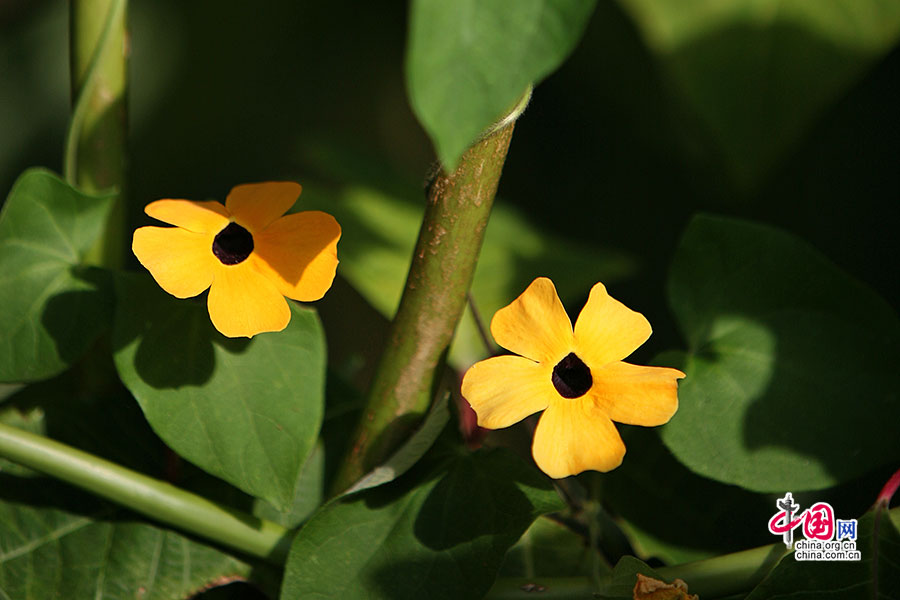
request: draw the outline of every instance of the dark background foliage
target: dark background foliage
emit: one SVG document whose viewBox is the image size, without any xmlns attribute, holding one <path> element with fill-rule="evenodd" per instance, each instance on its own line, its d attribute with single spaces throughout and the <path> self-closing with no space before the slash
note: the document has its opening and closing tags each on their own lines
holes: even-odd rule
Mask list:
<svg viewBox="0 0 900 600">
<path fill-rule="evenodd" d="M 699 210 L 738 216 L 781 226 L 801 236 L 897 306 L 899 284 L 891 264 L 899 249 L 892 207 L 900 195 L 900 86 L 900 52 L 893 50 L 819 110 L 793 141 L 762 139 L 743 156 L 764 155 L 759 161 L 730 159 L 726 148 L 675 92 L 659 56 L 646 45 L 635 22 L 620 4 L 600 1 L 580 47 L 564 66 L 536 89 L 530 108 L 519 122 L 500 189 L 501 202 L 517 207 L 540 229 L 637 257 L 639 266 L 614 292 L 647 312 L 657 331 L 646 353 L 680 345 L 665 306 L 664 281 L 673 248 L 687 220 Z M 394 179 L 412 191 L 428 170 L 434 154 L 406 101 L 402 71 L 406 10 L 400 2 L 267 3 L 158 1 L 131 3 L 131 209 L 136 223 L 143 205 L 159 197 L 220 198 L 238 182 L 282 178 L 346 185 L 353 178 L 387 188 Z M 1 17 L 0 187 L 8 190 L 17 174 L 35 163 L 59 170 L 68 107 L 66 13 L 64 2 L 7 2 Z M 797 45 L 824 46 L 836 56 L 855 52 L 800 28 L 772 33 L 721 31 L 678 49 L 686 61 L 728 53 L 737 42 L 745 49 L 789 38 Z M 723 67 L 719 85 L 739 98 L 753 83 L 746 71 Z M 758 125 L 763 116 L 748 115 L 749 126 Z M 763 121 L 759 136 L 770 134 Z"/>
</svg>

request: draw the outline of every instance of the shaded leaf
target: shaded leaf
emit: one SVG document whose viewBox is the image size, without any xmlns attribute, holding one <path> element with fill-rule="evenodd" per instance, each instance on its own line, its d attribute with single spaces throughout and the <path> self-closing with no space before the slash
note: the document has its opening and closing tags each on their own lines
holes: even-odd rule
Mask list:
<svg viewBox="0 0 900 600">
<path fill-rule="evenodd" d="M 420 425 L 404 443 L 383 463 L 365 475 L 341 495 L 346 495 L 381 485 L 390 482 L 404 474 L 428 451 L 444 429 L 450 420 L 449 393 L 434 403 Z"/>
<path fill-rule="evenodd" d="M 42 590 L 40 596 L 12 594 L 13 598 L 160 598 L 187 598 L 199 589 L 250 575 L 250 567 L 219 551 L 173 532 L 141 522 L 132 514 L 24 467 L 8 468 L 5 460 L 0 463 L 0 556 L 8 546 L 16 556 L 8 565 L 0 558 L 0 572 L 9 567 L 5 574 L 0 574 L 0 590 L 20 589 L 24 586 Z M 26 428 L 156 478 L 164 478 L 207 498 L 243 510 L 249 506 L 250 497 L 199 470 L 178 462 L 152 431 L 139 408 L 123 386 L 113 386 L 98 394 L 86 394 L 76 391 L 81 374 L 73 369 L 55 378 L 27 385 L 0 407 L 0 422 Z M 267 569 L 257 563 L 251 572 L 255 584 L 273 588 Z M 94 544 L 106 543 L 105 549 L 88 548 L 79 553 L 79 544 Z M 58 590 L 48 581 L 34 581 L 45 577 L 58 580 Z"/>
<path fill-rule="evenodd" d="M 812 3 L 801 0 L 739 0 L 722 4 L 704 0 L 621 0 L 621 4 L 629 11 L 666 72 L 672 87 L 691 115 L 681 121 L 698 120 L 715 145 L 720 148 L 735 179 L 746 188 L 757 183 L 793 149 L 821 115 L 891 49 L 900 34 L 900 4 L 892 0 L 860 0 L 849 4 L 840 0 L 822 0 Z"/>
<path fill-rule="evenodd" d="M 97 393 L 85 393 L 77 388 L 85 376 L 77 370 L 70 370 L 52 379 L 29 384 L 10 397 L 0 409 L 0 422 L 77 447 L 82 450 L 153 477 L 163 477 L 166 463 L 165 447 L 147 424 L 146 420 L 126 389 L 117 385 Z M 12 463 L 14 468 L 9 470 L 0 458 L 0 472 L 9 473 L 34 472 Z"/>
<path fill-rule="evenodd" d="M 563 507 L 548 481 L 505 450 L 454 457 L 438 471 L 429 474 L 421 466 L 389 484 L 337 499 L 324 507 L 299 531 L 289 557 L 281 596 L 288 598 L 396 598 L 421 597 L 457 599 L 482 597 L 490 587 L 505 553 L 538 515 Z"/>
<path fill-rule="evenodd" d="M 250 573 L 250 566 L 218 550 L 192 540 L 178 533 L 135 520 L 125 511 L 113 509 L 56 482 L 39 478 L 25 480 L 0 473 L 0 597 L 36 600 L 64 598 L 74 600 L 101 598 L 105 600 L 132 600 L 136 598 L 166 600 L 189 597 L 200 590 L 234 580 L 245 579 Z"/>
<path fill-rule="evenodd" d="M 112 196 L 95 197 L 82 194 L 48 171 L 31 168 L 18 178 L 0 214 L 0 358 L 0 381 L 32 381 L 50 377 L 68 368 L 109 325 L 112 292 L 107 273 L 99 269 L 82 266 L 82 259 L 102 232 L 112 204 Z"/>
<path fill-rule="evenodd" d="M 900 534 L 889 512 L 883 509 L 877 509 L 864 515 L 858 522 L 858 536 L 856 547 L 861 556 L 859 561 L 797 561 L 792 553 L 785 556 L 769 575 L 747 596 L 745 600 L 812 600 L 816 599 L 867 600 L 891 600 L 900 588 Z"/>
<path fill-rule="evenodd" d="M 250 340 L 226 338 L 213 329 L 203 300 L 177 300 L 164 292 L 146 275 L 126 275 L 117 279 L 117 309 L 114 328 L 115 360 L 120 377 L 138 401 L 153 429 L 175 452 L 208 472 L 222 478 L 250 494 L 264 499 L 283 510 L 292 503 L 302 466 L 314 446 L 322 418 L 325 369 L 324 335 L 314 311 L 291 304 L 292 320 L 284 332 L 259 335 Z"/>
<path fill-rule="evenodd" d="M 0 422 L 36 434 L 42 434 L 44 412 L 39 408 L 19 408 L 10 403 L 0 407 Z M 0 472 L 23 477 L 28 477 L 36 475 L 35 471 L 4 458 L 0 458 Z"/>
<path fill-rule="evenodd" d="M 770 535 L 763 525 L 771 515 L 774 504 L 770 496 L 754 493 L 699 476 L 678 462 L 662 443 L 656 430 L 629 426 L 622 434 L 628 450 L 623 465 L 603 477 L 603 499 L 624 521 L 623 526 L 632 542 L 639 557 L 647 560 L 651 558 L 660 559 L 669 564 L 688 562 L 771 543 Z"/>
<path fill-rule="evenodd" d="M 489 125 L 503 117 L 531 83 L 536 84 L 559 66 L 574 48 L 581 36 L 595 4 L 594 0 L 496 0 L 489 2 L 474 0 L 412 0 L 406 63 L 406 79 L 411 106 L 432 140 L 442 163 L 451 171 L 463 153 Z"/>
<path fill-rule="evenodd" d="M 583 537 L 551 518 L 542 517 L 536 519 L 515 545 L 507 552 L 499 574 L 502 577 L 520 577 L 529 578 L 591 576 L 599 563 L 599 557 L 595 560 Z"/>
<path fill-rule="evenodd" d="M 603 583 L 595 597 L 602 600 L 634 600 L 633 592 L 639 574 L 659 580 L 661 578 L 657 572 L 641 561 L 633 557 L 624 556 L 616 565 L 608 581 Z"/>
<path fill-rule="evenodd" d="M 680 410 L 662 432 L 662 438 L 680 462 L 701 475 L 757 491 L 811 490 L 828 487 L 900 458 L 893 426 L 900 418 L 894 374 L 900 366 L 900 321 L 880 297 L 830 263 L 807 244 L 775 229 L 728 219 L 697 217 L 691 222 L 676 253 L 669 282 L 670 301 L 691 349 L 682 360 L 687 377 L 679 385 Z"/>
</svg>

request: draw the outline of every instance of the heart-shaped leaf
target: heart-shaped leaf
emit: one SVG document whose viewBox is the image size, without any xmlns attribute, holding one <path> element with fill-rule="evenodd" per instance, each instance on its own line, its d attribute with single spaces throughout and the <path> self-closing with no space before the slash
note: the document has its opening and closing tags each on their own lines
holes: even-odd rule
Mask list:
<svg viewBox="0 0 900 600">
<path fill-rule="evenodd" d="M 483 597 L 491 585 L 505 553 L 539 515 L 563 507 L 548 481 L 507 451 L 491 451 L 453 458 L 438 471 L 429 473 L 420 465 L 394 482 L 335 500 L 318 511 L 296 536 L 288 561 L 282 592 L 284 598 L 329 597 L 379 599 L 423 597 L 454 600 Z"/>
<path fill-rule="evenodd" d="M 745 188 L 753 186 L 784 158 L 809 130 L 816 120 L 894 46 L 900 34 L 900 4 L 892 0 L 817 0 L 734 0 L 727 2 L 710 2 L 706 0 L 622 0 L 621 4 L 632 14 L 673 88 L 704 132 L 722 152 L 736 182 Z M 702 137 L 691 140 L 693 146 L 708 142 Z"/>
<path fill-rule="evenodd" d="M 565 60 L 580 38 L 595 4 L 593 0 L 455 0 L 412 0 L 406 63 L 407 85 L 412 108 L 434 143 L 439 158 L 448 170 L 453 170 L 463 153 L 486 128 L 504 116 L 531 84 L 535 84 L 552 72 Z"/>
<path fill-rule="evenodd" d="M 0 213 L 0 381 L 15 382 L 44 379 L 65 371 L 109 325 L 112 302 L 112 291 L 108 275 L 103 270 L 81 266 L 83 258 L 103 230 L 112 205 L 113 196 L 94 197 L 80 193 L 50 172 L 40 169 L 30 169 L 18 178 Z"/>
<path fill-rule="evenodd" d="M 680 410 L 662 432 L 664 442 L 681 462 L 701 475 L 757 491 L 776 492 L 821 489 L 854 478 L 878 466 L 900 459 L 895 425 L 900 419 L 895 378 L 900 366 L 900 320 L 878 295 L 847 275 L 802 241 L 772 228 L 729 219 L 698 217 L 691 222 L 677 251 L 670 275 L 670 301 L 690 347 L 682 359 L 687 377 L 679 385 Z"/>
<path fill-rule="evenodd" d="M 284 332 L 259 335 L 249 340 L 225 338 L 212 327 L 204 301 L 178 300 L 161 291 L 150 278 L 142 275 L 125 275 L 116 280 L 117 306 L 114 329 L 115 361 L 120 377 L 138 401 L 153 429 L 177 454 L 252 495 L 263 498 L 284 511 L 292 503 L 303 464 L 313 448 L 322 421 L 325 367 L 325 347 L 323 333 L 315 311 L 292 304 L 292 320 Z"/>
</svg>

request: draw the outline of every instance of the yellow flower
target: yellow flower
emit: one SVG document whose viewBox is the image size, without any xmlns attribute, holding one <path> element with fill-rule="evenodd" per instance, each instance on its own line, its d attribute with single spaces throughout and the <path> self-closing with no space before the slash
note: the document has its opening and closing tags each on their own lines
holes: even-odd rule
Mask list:
<svg viewBox="0 0 900 600">
<path fill-rule="evenodd" d="M 507 427 L 538 411 L 544 411 L 535 430 L 532 452 L 538 467 L 553 478 L 561 478 L 587 470 L 608 471 L 620 466 L 625 453 L 625 447 L 613 422 L 654 427 L 666 423 L 678 409 L 677 380 L 685 375 L 676 369 L 633 365 L 622 361 L 649 338 L 652 330 L 646 318 L 609 296 L 601 282 L 594 285 L 587 302 L 573 328 L 552 282 L 546 278 L 538 278 L 511 304 L 497 311 L 491 322 L 491 332 L 499 345 L 522 356 L 499 356 L 476 363 L 465 373 L 461 391 L 478 416 L 478 425 L 490 429 Z"/>
<path fill-rule="evenodd" d="M 137 258 L 165 291 L 179 298 L 194 297 L 209 288 L 207 304 L 211 320 L 217 330 L 229 337 L 251 337 L 259 333 L 284 330 L 290 320 L 290 309 L 284 297 L 306 302 L 320 299 L 333 283 L 337 264 L 336 246 L 341 234 L 340 226 L 332 216 L 316 210 L 282 216 L 296 201 L 302 187 L 293 181 L 239 185 L 231 190 L 224 206 L 220 202 L 165 199 L 150 203 L 145 209 L 147 215 L 176 227 L 141 227 L 134 232 L 132 249 Z"/>
</svg>

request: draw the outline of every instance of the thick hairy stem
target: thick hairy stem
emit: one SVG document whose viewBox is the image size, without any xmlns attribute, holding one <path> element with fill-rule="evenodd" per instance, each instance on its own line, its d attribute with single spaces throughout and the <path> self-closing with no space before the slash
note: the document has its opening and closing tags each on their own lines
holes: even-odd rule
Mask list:
<svg viewBox="0 0 900 600">
<path fill-rule="evenodd" d="M 463 311 L 513 129 L 513 121 L 524 109 L 529 93 L 518 107 L 465 153 L 454 173 L 440 172 L 430 183 L 427 190 L 427 206 L 404 292 L 390 331 L 388 342 L 376 371 L 363 415 L 334 484 L 334 492 L 340 492 L 376 465 L 410 433 L 410 429 L 427 410 L 438 382 L 439 368 Z"/>
</svg>

